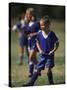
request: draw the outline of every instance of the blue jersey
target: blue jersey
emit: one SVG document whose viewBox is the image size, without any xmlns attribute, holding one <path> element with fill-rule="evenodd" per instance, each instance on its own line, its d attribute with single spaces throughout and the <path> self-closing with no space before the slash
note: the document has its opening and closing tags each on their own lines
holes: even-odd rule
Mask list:
<svg viewBox="0 0 67 90">
<path fill-rule="evenodd" d="M 39 29 L 39 24 L 37 22 L 33 21 L 31 22 L 26 24 L 25 30 L 27 35 L 31 33 L 33 33 L 38 32 L 40 28 Z"/>
<path fill-rule="evenodd" d="M 49 32 L 46 38 L 44 36 L 42 32 L 44 31 L 40 31 L 38 34 L 37 39 L 38 43 L 39 41 L 40 47 L 44 53 L 48 53 L 52 50 L 54 49 L 54 45 L 55 43 L 58 39 L 54 32 L 53 31 L 49 31 Z"/>
<path fill-rule="evenodd" d="M 28 35 L 32 33 L 37 33 L 38 32 L 40 28 L 39 29 L 39 24 L 37 22 L 33 21 L 31 22 L 26 24 L 25 31 L 27 35 Z M 29 35 L 28 38 L 28 45 L 30 48 L 34 48 L 35 46 L 36 41 L 35 40 L 37 35 L 35 35 L 31 37 Z"/>
<path fill-rule="evenodd" d="M 37 67 L 39 68 L 43 68 L 43 70 L 46 65 L 47 68 L 51 68 L 54 67 L 54 54 L 52 55 L 45 55 L 47 52 L 47 54 L 52 50 L 54 49 L 54 45 L 55 43 L 58 39 L 54 32 L 53 31 L 49 31 L 48 35 L 45 37 L 44 36 L 43 31 L 40 31 L 37 36 L 37 37 L 36 41 L 39 42 L 41 50 L 45 53 L 41 55 L 39 59 L 39 61 Z"/>
<path fill-rule="evenodd" d="M 22 28 L 22 24 L 20 20 L 17 24 L 17 27 L 20 32 L 21 32 Z"/>
<path fill-rule="evenodd" d="M 19 20 L 18 24 L 17 22 L 17 28 L 18 30 L 21 34 L 25 33 L 23 32 L 25 25 L 24 20 Z"/>
</svg>

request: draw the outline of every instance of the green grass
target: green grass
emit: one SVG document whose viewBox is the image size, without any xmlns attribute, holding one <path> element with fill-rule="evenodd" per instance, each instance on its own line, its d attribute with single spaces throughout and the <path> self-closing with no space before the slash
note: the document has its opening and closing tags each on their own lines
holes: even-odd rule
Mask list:
<svg viewBox="0 0 67 90">
<path fill-rule="evenodd" d="M 15 32 L 11 32 L 11 86 L 14 87 L 19 87 L 23 85 L 23 83 L 25 83 L 28 79 L 29 81 L 28 74 L 28 66 L 26 60 L 27 60 L 25 52 L 24 54 L 23 65 L 19 66 L 18 66 L 17 62 L 18 58 L 18 55 L 19 51 L 18 53 L 19 47 L 19 40 L 18 36 Z M 54 32 L 55 32 L 59 39 L 60 44 L 58 50 L 56 51 L 55 58 L 55 67 L 53 68 L 53 72 L 54 78 L 53 76 L 55 84 L 64 84 L 65 80 L 65 50 L 64 52 L 65 48 L 65 39 L 64 41 L 65 36 L 64 23 L 63 21 L 52 21 L 52 27 L 51 27 Z M 46 70 L 42 71 L 42 76 L 38 78 L 38 79 L 35 84 L 35 86 L 46 85 L 48 84 L 47 75 L 46 74 Z"/>
</svg>

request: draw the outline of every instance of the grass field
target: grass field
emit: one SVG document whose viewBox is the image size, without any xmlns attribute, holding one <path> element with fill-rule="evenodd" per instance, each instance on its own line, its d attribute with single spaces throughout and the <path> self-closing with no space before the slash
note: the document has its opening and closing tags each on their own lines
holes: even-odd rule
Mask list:
<svg viewBox="0 0 67 90">
<path fill-rule="evenodd" d="M 11 32 L 11 86 L 14 87 L 19 87 L 23 85 L 23 83 L 24 83 L 29 79 L 28 76 L 28 66 L 26 60 L 27 62 L 27 58 L 25 52 L 24 54 L 23 65 L 19 66 L 17 64 L 18 56 L 19 44 L 19 40 L 17 34 L 15 32 Z M 56 84 L 64 84 L 65 82 L 65 29 L 64 22 L 62 21 L 52 21 L 52 30 L 54 30 L 54 31 L 58 37 L 59 38 L 59 42 L 60 44 L 58 50 L 56 51 L 55 58 L 55 67 L 53 68 L 54 82 Z M 48 84 L 47 75 L 46 74 L 46 70 L 42 71 L 42 76 L 38 78 L 38 79 L 35 84 L 35 86 L 46 85 Z"/>
</svg>

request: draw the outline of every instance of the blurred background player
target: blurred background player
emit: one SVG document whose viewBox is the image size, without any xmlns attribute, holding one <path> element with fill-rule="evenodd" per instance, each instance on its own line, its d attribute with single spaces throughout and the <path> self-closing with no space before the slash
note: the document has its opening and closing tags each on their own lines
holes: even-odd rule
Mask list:
<svg viewBox="0 0 67 90">
<path fill-rule="evenodd" d="M 36 43 L 40 56 L 40 60 L 38 61 L 37 68 L 33 74 L 33 75 L 28 83 L 23 85 L 24 86 L 33 86 L 39 75 L 39 71 L 40 73 L 43 69 L 44 71 L 45 66 L 47 69 L 47 74 L 48 80 L 49 84 L 48 82 L 49 85 L 54 84 L 53 78 L 52 69 L 54 66 L 54 54 L 57 49 L 59 45 L 59 42 L 57 37 L 54 32 L 50 30 L 50 21 L 49 16 L 46 16 L 40 20 L 40 25 L 41 29 L 38 34 L 37 36 Z"/>
<path fill-rule="evenodd" d="M 25 27 L 25 32 L 27 36 L 28 44 L 29 60 L 29 70 L 30 74 L 29 77 L 31 77 L 33 75 L 34 65 L 36 66 L 37 62 L 36 53 L 35 54 L 36 45 L 36 41 L 35 40 L 39 29 L 39 25 L 38 22 L 35 21 L 35 18 L 33 14 L 34 13 L 34 9 L 32 8 L 28 8 L 26 11 L 25 17 L 26 16 L 28 22 Z"/>
<path fill-rule="evenodd" d="M 18 61 L 18 65 L 21 65 L 23 60 L 24 48 L 26 45 L 26 52 L 27 50 L 27 39 L 24 33 L 24 29 L 25 25 L 27 19 L 23 17 L 22 19 L 21 15 L 18 20 L 18 23 L 17 24 L 13 26 L 12 31 L 15 31 L 16 29 L 18 32 L 18 36 L 19 34 L 20 41 L 19 54 Z M 28 53 L 27 51 L 27 55 L 28 57 Z M 18 30 L 17 30 L 17 29 L 18 29 Z"/>
</svg>

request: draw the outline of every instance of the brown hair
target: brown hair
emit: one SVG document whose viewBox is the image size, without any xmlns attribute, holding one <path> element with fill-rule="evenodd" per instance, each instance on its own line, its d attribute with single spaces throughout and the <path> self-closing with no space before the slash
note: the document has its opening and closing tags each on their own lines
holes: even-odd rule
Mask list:
<svg viewBox="0 0 67 90">
<path fill-rule="evenodd" d="M 50 23 L 50 19 L 48 15 L 44 16 L 41 20 L 43 20 L 45 25 L 49 27 Z"/>
</svg>

